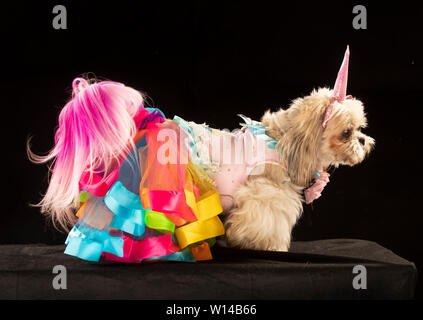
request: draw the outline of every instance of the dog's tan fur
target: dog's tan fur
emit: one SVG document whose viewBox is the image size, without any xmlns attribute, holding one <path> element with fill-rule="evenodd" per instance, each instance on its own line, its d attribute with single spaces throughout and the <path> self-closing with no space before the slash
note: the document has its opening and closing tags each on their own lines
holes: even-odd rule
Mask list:
<svg viewBox="0 0 423 320">
<path fill-rule="evenodd" d="M 326 88 L 313 91 L 308 97 L 296 99 L 286 111 L 282 109 L 276 112 L 267 111 L 261 120 L 269 135 L 278 141 L 277 148 L 283 155 L 283 166 L 266 164 L 263 173 L 259 175 L 250 175 L 246 184 L 240 187 L 235 196 L 235 208 L 228 213 L 225 222 L 226 236 L 228 245 L 247 249 L 287 251 L 290 245 L 292 229 L 302 212 L 302 190 L 311 183 L 314 172 L 326 170 L 330 166 L 348 165 L 352 166 L 360 163 L 371 150 L 375 143 L 374 139 L 359 131 L 367 125 L 362 103 L 356 99 L 346 99 L 341 103 L 335 102 L 333 114 L 326 128 L 322 128 L 323 119 L 327 108 L 330 104 L 332 91 Z M 346 130 L 351 130 L 351 134 L 347 137 Z"/>
</svg>

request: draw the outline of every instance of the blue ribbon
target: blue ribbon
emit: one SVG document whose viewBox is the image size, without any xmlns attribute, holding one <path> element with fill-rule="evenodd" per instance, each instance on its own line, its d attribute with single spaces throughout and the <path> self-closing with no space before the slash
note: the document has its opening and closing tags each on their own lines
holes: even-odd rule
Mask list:
<svg viewBox="0 0 423 320">
<path fill-rule="evenodd" d="M 123 258 L 123 238 L 119 237 L 114 237 L 108 234 L 108 232 L 101 230 L 91 229 L 84 227 L 75 225 L 69 233 L 65 243 L 67 246 L 64 253 L 70 255 L 89 261 L 99 261 L 102 252 L 107 252 Z"/>
<path fill-rule="evenodd" d="M 189 152 L 191 161 L 196 164 L 202 164 L 203 162 L 201 158 L 199 157 L 197 147 L 195 141 L 195 137 L 191 127 L 188 122 L 178 116 L 175 115 L 173 119 L 174 122 L 181 128 L 188 132 L 189 136 Z M 206 126 L 204 128 L 209 130 Z"/>
<path fill-rule="evenodd" d="M 241 114 L 237 115 L 239 116 L 246 122 L 244 123 L 240 123 L 241 126 L 245 127 L 245 126 L 256 136 L 264 140 L 265 140 L 267 147 L 274 150 L 277 144 L 277 141 L 271 137 L 267 135 L 266 130 L 266 128 L 259 122 L 251 119 Z"/>
<path fill-rule="evenodd" d="M 145 259 L 143 260 L 156 260 L 160 259 L 163 260 L 175 261 L 190 262 L 194 262 L 196 261 L 189 248 L 186 248 L 182 250 L 174 253 L 163 256 L 154 257 Z"/>
<path fill-rule="evenodd" d="M 145 231 L 145 211 L 138 195 L 127 190 L 120 181 L 116 181 L 112 186 L 104 198 L 104 201 L 106 205 L 115 215 L 110 225 L 110 228 L 115 228 L 131 234 L 135 236 L 141 236 Z"/>
</svg>

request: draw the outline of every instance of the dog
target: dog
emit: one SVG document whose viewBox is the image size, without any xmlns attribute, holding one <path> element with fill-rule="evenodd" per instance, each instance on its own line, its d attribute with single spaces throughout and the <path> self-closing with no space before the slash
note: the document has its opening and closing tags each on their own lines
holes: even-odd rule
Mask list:
<svg viewBox="0 0 423 320">
<path fill-rule="evenodd" d="M 375 140 L 360 131 L 367 126 L 367 124 L 362 102 L 354 98 L 335 103 L 333 115 L 324 131 L 322 127 L 322 121 L 327 108 L 331 105 L 333 90 L 326 88 L 313 91 L 309 96 L 296 99 L 286 111 L 282 109 L 276 112 L 267 111 L 261 119 L 262 124 L 266 127 L 268 134 L 275 139 L 286 162 L 286 166 L 265 165 L 264 173 L 260 175 L 250 175 L 246 184 L 240 187 L 235 196 L 236 207 L 229 212 L 225 222 L 226 237 L 229 245 L 247 249 L 282 251 L 288 251 L 291 239 L 291 230 L 302 213 L 303 201 L 302 190 L 308 187 L 316 171 L 322 176 L 329 167 L 343 165 L 353 166 L 363 161 L 375 145 Z"/>
<path fill-rule="evenodd" d="M 353 166 L 363 161 L 375 145 L 375 140 L 361 132 L 368 125 L 361 100 L 346 95 L 349 54 L 348 46 L 334 89 L 324 88 L 313 90 L 309 96 L 295 99 L 287 109 L 274 112 L 267 111 L 261 119 L 260 124 L 275 142 L 277 153 L 282 156 L 280 160 L 275 162 L 264 161 L 255 167 L 256 174 L 250 174 L 234 186 L 230 196 L 232 202 L 223 206 L 226 212 L 225 223 L 225 235 L 228 246 L 246 249 L 277 251 L 288 251 L 291 240 L 291 233 L 303 210 L 303 202 L 310 203 L 321 195 L 322 190 L 329 180 L 328 168 L 343 165 Z M 225 195 L 229 179 L 221 178 L 231 174 L 221 166 L 221 173 L 214 178 L 221 196 L 222 205 L 226 203 Z M 204 131 L 199 137 L 205 137 Z M 314 179 L 314 185 L 308 188 Z"/>
<path fill-rule="evenodd" d="M 266 164 L 262 175 L 249 175 L 247 182 L 238 189 L 235 195 L 235 206 L 229 213 L 224 224 L 228 245 L 248 249 L 279 251 L 288 251 L 290 245 L 292 229 L 301 214 L 304 201 L 302 191 L 315 179 L 317 188 L 310 193 L 304 192 L 312 198 L 304 200 L 310 203 L 319 196 L 328 179 L 327 168 L 342 165 L 353 166 L 363 161 L 375 145 L 375 140 L 361 132 L 368 125 L 361 100 L 346 96 L 346 90 L 349 54 L 348 47 L 334 89 L 324 88 L 313 90 L 309 96 L 295 99 L 288 109 L 275 112 L 267 111 L 260 120 L 269 135 L 277 141 L 277 146 L 285 166 Z"/>
<path fill-rule="evenodd" d="M 98 261 L 103 255 L 107 260 L 135 263 L 154 258 L 170 260 L 194 261 L 211 259 L 210 246 L 214 238 L 224 233 L 229 246 L 245 249 L 287 251 L 290 245 L 292 229 L 302 212 L 303 202 L 310 203 L 319 197 L 329 179 L 328 168 L 343 165 L 353 166 L 363 161 L 375 145 L 374 139 L 360 132 L 367 124 L 362 102 L 346 94 L 349 54 L 348 46 L 334 89 L 324 88 L 313 90 L 309 96 L 294 100 L 288 109 L 265 113 L 259 123 L 244 116 L 241 130 L 232 133 L 185 121 L 177 116 L 168 120 L 159 109 L 144 107 L 145 97 L 138 91 L 119 83 L 109 81 L 93 82 L 80 78 L 74 79 L 72 98 L 61 111 L 55 138 L 55 147 L 45 156 L 37 156 L 30 151 L 29 140 L 27 148 L 29 158 L 36 163 L 53 162 L 48 189 L 40 203 L 41 211 L 49 216 L 55 225 L 63 229 L 73 226 L 68 236 L 66 253 L 91 261 Z M 222 210 L 225 214 L 224 227 L 218 216 Z"/>
</svg>

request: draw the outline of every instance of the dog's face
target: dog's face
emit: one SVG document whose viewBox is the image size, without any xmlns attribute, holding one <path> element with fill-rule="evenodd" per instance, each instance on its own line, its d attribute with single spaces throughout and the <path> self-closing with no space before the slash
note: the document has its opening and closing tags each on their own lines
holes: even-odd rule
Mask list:
<svg viewBox="0 0 423 320">
<path fill-rule="evenodd" d="M 325 129 L 322 136 L 322 142 L 320 150 L 322 166 L 326 167 L 330 165 L 339 166 L 339 164 L 353 166 L 363 161 L 368 153 L 371 151 L 375 143 L 374 139 L 362 133 L 362 130 L 367 127 L 367 122 L 362 102 L 354 98 L 344 100 L 342 103 L 335 102 L 334 112 Z"/>
<path fill-rule="evenodd" d="M 321 126 L 327 109 L 331 102 L 332 90 L 324 88 L 313 92 L 307 97 L 296 99 L 287 110 L 280 110 L 274 113 L 266 112 L 262 119 L 263 124 L 267 127 L 268 133 L 277 140 L 287 167 L 289 176 L 294 183 L 301 186 L 307 186 L 310 182 L 315 171 L 325 170 L 330 166 L 348 165 L 352 166 L 361 162 L 371 150 L 375 143 L 374 139 L 362 133 L 361 130 L 367 126 L 363 105 L 359 100 L 352 98 L 346 99 L 342 102 L 335 102 L 332 115 L 325 129 Z"/>
</svg>

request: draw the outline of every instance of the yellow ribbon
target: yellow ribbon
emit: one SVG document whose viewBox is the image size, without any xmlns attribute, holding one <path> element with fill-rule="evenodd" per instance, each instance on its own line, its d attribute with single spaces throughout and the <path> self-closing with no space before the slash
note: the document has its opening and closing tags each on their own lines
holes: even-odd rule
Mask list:
<svg viewBox="0 0 423 320">
<path fill-rule="evenodd" d="M 210 191 L 201 196 L 197 203 L 194 195 L 191 191 L 185 190 L 187 204 L 192 208 L 198 219 L 198 220 L 180 227 L 175 230 L 175 236 L 181 249 L 182 249 L 191 244 L 197 242 L 224 234 L 224 228 L 222 222 L 217 216 L 219 214 L 223 211 L 221 205 L 218 193 Z"/>
<path fill-rule="evenodd" d="M 182 249 L 193 243 L 218 236 L 224 234 L 224 228 L 222 223 L 218 216 L 214 216 L 214 217 L 207 220 L 201 220 L 190 223 L 179 228 L 175 230 L 175 235 L 181 248 Z"/>
<path fill-rule="evenodd" d="M 197 202 L 194 195 L 192 191 L 185 190 L 186 201 L 188 205 L 194 212 L 198 220 L 206 220 L 221 213 L 223 210 L 221 206 L 220 200 L 218 192 L 209 191 L 204 194 L 200 197 Z"/>
</svg>

